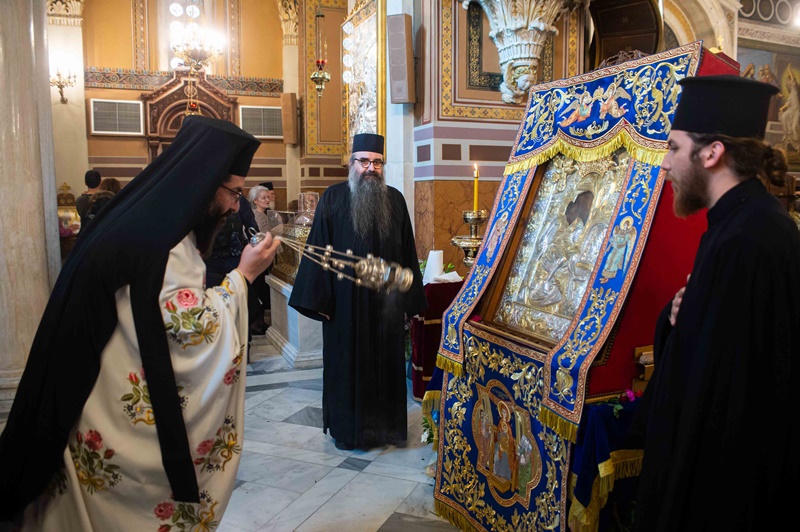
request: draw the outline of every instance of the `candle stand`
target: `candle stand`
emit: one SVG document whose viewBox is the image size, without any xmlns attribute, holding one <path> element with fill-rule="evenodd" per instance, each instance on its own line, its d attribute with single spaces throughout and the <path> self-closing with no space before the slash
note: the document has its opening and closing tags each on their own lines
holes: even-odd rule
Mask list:
<svg viewBox="0 0 800 532">
<path fill-rule="evenodd" d="M 462 249 L 465 255 L 463 261 L 468 268 L 472 268 L 483 238 L 479 233 L 479 229 L 488 219 L 488 210 L 467 210 L 462 213 L 464 221 L 469 225 L 470 233 L 468 236 L 463 235 L 455 236 L 451 239 L 451 244 Z"/>
</svg>

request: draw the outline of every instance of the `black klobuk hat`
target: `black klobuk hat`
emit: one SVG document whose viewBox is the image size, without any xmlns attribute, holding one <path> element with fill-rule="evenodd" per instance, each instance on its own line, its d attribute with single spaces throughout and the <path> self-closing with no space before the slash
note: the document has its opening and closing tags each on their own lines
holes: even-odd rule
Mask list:
<svg viewBox="0 0 800 532">
<path fill-rule="evenodd" d="M 353 153 L 363 151 L 384 154 L 384 137 L 380 135 L 369 133 L 363 133 L 354 135 L 352 150 Z"/>
<path fill-rule="evenodd" d="M 672 130 L 680 130 L 693 133 L 721 134 L 739 138 L 750 137 L 763 139 L 767 123 L 770 100 L 780 90 L 775 86 L 748 78 L 728 75 L 700 76 L 683 78 L 679 83 L 683 89 L 672 125 Z"/>
</svg>

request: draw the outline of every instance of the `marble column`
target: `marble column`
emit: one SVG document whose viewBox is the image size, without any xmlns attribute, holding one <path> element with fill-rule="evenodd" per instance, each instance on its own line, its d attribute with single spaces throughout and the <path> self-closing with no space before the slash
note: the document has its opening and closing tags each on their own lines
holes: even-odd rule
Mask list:
<svg viewBox="0 0 800 532">
<path fill-rule="evenodd" d="M 299 71 L 298 28 L 298 0 L 278 0 L 278 4 L 284 37 L 283 46 L 283 92 L 298 94 L 300 86 Z M 301 186 L 300 165 L 301 151 L 299 142 L 295 144 L 286 144 L 286 167 L 285 171 L 287 194 L 287 206 L 293 199 L 297 199 Z"/>
<path fill-rule="evenodd" d="M 3 96 L 0 106 L 0 195 L 3 199 L 3 214 L 0 218 L 0 356 L 0 403 L 12 398 L 25 364 L 38 325 L 60 266 L 60 257 L 56 219 L 56 192 L 54 174 L 47 50 L 45 39 L 46 17 L 45 4 L 37 0 L 7 0 L 3 5 L 3 15 L 0 19 L 0 92 Z M 6 414 L 0 409 L 0 423 Z"/>
</svg>

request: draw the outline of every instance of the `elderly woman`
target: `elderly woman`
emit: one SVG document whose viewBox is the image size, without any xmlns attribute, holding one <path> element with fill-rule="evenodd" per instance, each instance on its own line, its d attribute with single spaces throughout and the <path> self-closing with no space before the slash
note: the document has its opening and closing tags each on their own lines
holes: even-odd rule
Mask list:
<svg viewBox="0 0 800 532">
<path fill-rule="evenodd" d="M 259 230 L 265 233 L 273 230 L 282 222 L 279 214 L 274 211 L 275 201 L 275 192 L 261 184 L 250 189 L 249 198 Z"/>
</svg>

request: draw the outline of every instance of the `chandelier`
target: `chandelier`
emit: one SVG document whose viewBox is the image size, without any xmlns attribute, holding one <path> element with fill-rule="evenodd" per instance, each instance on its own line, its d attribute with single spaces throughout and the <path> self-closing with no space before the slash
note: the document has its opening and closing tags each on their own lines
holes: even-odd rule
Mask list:
<svg viewBox="0 0 800 532">
<path fill-rule="evenodd" d="M 197 98 L 196 78 L 201 71 L 222 55 L 223 45 L 222 38 L 215 33 L 204 28 L 195 23 L 190 23 L 183 27 L 178 27 L 173 31 L 171 48 L 175 54 L 189 70 L 187 82 L 184 92 L 187 97 L 186 115 L 202 115 Z"/>
<path fill-rule="evenodd" d="M 314 82 L 318 96 L 321 96 L 325 88 L 325 84 L 332 79 L 330 75 L 325 69 L 327 65 L 327 45 L 325 31 L 325 16 L 319 7 L 315 17 L 315 63 L 316 69 L 310 76 L 311 81 Z"/>
</svg>

